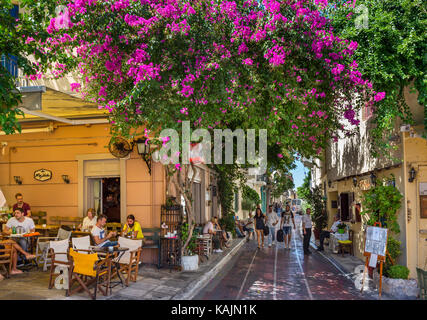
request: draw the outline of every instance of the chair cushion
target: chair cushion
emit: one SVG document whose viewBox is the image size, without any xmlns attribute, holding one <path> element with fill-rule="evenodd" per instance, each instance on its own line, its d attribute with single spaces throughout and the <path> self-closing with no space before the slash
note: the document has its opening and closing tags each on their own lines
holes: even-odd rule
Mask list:
<svg viewBox="0 0 427 320">
<path fill-rule="evenodd" d="M 350 244 L 353 242 L 350 240 L 341 240 L 339 241 L 338 242 L 338 243 L 343 244 Z"/>
</svg>

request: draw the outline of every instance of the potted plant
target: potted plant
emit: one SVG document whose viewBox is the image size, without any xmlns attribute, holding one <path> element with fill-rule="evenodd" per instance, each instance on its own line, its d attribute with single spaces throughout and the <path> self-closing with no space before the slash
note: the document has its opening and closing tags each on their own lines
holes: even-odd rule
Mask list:
<svg viewBox="0 0 427 320">
<path fill-rule="evenodd" d="M 341 223 L 337 225 L 337 230 L 338 228 L 337 232 L 341 234 L 344 234 L 346 230 L 347 226 L 346 224 L 341 222 Z"/>
<path fill-rule="evenodd" d="M 196 251 L 197 244 L 196 243 L 197 235 L 193 228 L 192 236 L 187 245 L 184 249 L 184 254 L 181 259 L 181 265 L 183 271 L 192 271 L 198 269 L 198 263 L 199 259 L 198 255 Z M 181 237 L 182 243 L 186 242 L 189 236 L 189 231 L 188 223 L 184 223 L 181 228 Z"/>
<path fill-rule="evenodd" d="M 322 191 L 319 187 L 315 187 L 309 191 L 306 197 L 306 202 L 307 200 L 309 206 L 312 210 L 312 218 L 314 226 L 314 236 L 317 241 L 320 237 L 320 232 L 327 226 L 328 216 L 326 210 L 323 196 Z"/>
</svg>

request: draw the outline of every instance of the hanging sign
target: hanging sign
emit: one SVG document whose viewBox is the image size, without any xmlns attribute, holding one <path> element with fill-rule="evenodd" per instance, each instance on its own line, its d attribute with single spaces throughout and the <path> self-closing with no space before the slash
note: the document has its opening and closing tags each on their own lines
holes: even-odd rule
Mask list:
<svg viewBox="0 0 427 320">
<path fill-rule="evenodd" d="M 34 179 L 42 182 L 50 180 L 52 177 L 52 173 L 50 170 L 44 169 L 40 169 L 34 172 Z"/>
</svg>

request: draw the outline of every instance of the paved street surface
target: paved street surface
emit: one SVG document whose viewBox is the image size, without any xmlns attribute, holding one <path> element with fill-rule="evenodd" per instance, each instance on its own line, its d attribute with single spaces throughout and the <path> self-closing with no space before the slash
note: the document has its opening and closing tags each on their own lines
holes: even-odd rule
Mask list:
<svg viewBox="0 0 427 320">
<path fill-rule="evenodd" d="M 236 255 L 223 269 L 219 276 L 196 295 L 194 299 L 209 300 L 215 299 L 222 300 L 233 300 L 237 299 L 248 300 L 350 300 L 373 299 L 371 295 L 367 294 L 361 295 L 359 291 L 355 289 L 353 281 L 340 272 L 327 260 L 311 247 L 312 254 L 308 256 L 303 254 L 302 237 L 293 230 L 292 249 L 285 249 L 283 243 L 268 248 L 266 240 L 264 249 L 257 250 L 257 240 L 252 240 L 243 246 L 240 251 L 240 255 Z"/>
</svg>

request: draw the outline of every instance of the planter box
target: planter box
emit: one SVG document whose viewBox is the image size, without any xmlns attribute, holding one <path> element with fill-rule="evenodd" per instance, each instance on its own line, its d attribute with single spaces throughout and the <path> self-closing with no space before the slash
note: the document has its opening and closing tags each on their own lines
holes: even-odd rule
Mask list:
<svg viewBox="0 0 427 320">
<path fill-rule="evenodd" d="M 416 299 L 418 295 L 419 291 L 416 279 L 410 279 L 407 280 L 403 279 L 394 279 L 386 277 L 383 274 L 382 281 L 382 293 L 386 294 L 396 299 L 403 300 L 409 300 Z M 379 274 L 376 269 L 373 273 L 373 282 L 376 289 L 379 289 Z"/>
<path fill-rule="evenodd" d="M 192 256 L 182 256 L 181 261 L 182 271 L 193 271 L 198 269 L 198 265 L 199 257 L 198 255 L 194 255 Z"/>
</svg>

